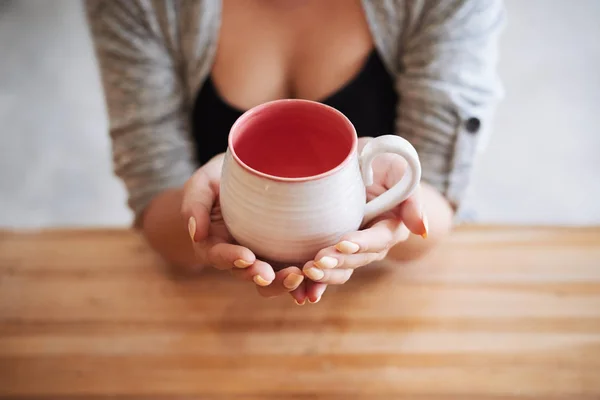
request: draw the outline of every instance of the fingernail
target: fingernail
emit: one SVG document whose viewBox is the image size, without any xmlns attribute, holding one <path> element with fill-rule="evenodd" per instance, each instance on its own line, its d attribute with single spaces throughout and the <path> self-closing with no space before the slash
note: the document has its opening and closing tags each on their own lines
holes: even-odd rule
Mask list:
<svg viewBox="0 0 600 400">
<path fill-rule="evenodd" d="M 422 222 L 424 230 L 424 233 L 421 235 L 423 239 L 427 239 L 428 235 L 428 222 L 427 217 L 423 212 L 422 217 Z"/>
<path fill-rule="evenodd" d="M 309 303 L 314 304 L 318 303 L 321 300 L 321 296 L 320 296 L 314 301 L 313 302 L 310 298 L 308 299 Z"/>
<path fill-rule="evenodd" d="M 338 243 L 335 247 L 336 249 L 342 253 L 347 254 L 352 254 L 356 253 L 360 250 L 360 246 L 358 244 L 348 241 L 343 241 Z"/>
<path fill-rule="evenodd" d="M 253 278 L 254 283 L 262 287 L 270 285 L 271 282 L 267 281 L 259 275 L 255 275 Z"/>
<path fill-rule="evenodd" d="M 324 276 L 325 275 L 323 271 L 317 268 L 313 267 L 309 267 L 304 270 L 304 272 L 311 280 L 316 281 L 317 281 L 323 278 Z"/>
<path fill-rule="evenodd" d="M 196 229 L 196 220 L 193 216 L 189 218 L 188 223 L 188 229 L 190 237 L 193 243 L 196 240 L 194 240 Z"/>
<path fill-rule="evenodd" d="M 297 301 L 299 300 L 294 299 L 295 304 L 299 305 L 297 306 L 301 306 L 305 305 L 306 300 L 304 300 L 301 302 Z"/>
<path fill-rule="evenodd" d="M 328 256 L 324 256 L 319 260 L 313 263 L 318 267 L 321 268 L 330 269 L 334 268 L 338 265 L 338 261 L 336 258 Z"/>
<path fill-rule="evenodd" d="M 294 273 L 291 273 L 284 279 L 283 283 L 284 287 L 288 289 L 289 290 L 293 290 L 297 288 L 302 282 L 305 276 Z"/>
<path fill-rule="evenodd" d="M 253 264 L 242 259 L 239 259 L 233 262 L 234 266 L 238 268 L 247 268 Z"/>
</svg>

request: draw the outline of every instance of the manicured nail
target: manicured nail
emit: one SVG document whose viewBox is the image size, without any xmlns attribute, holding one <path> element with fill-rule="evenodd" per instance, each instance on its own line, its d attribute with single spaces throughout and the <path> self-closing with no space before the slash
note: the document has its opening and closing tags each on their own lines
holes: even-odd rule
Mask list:
<svg viewBox="0 0 600 400">
<path fill-rule="evenodd" d="M 304 272 L 310 279 L 314 281 L 318 281 L 323 278 L 325 274 L 324 273 L 323 271 L 317 268 L 313 267 L 309 267 L 304 270 Z"/>
<path fill-rule="evenodd" d="M 194 240 L 196 229 L 196 220 L 193 216 L 189 218 L 188 223 L 188 229 L 190 237 L 193 243 L 196 240 Z"/>
<path fill-rule="evenodd" d="M 301 284 L 304 279 L 304 276 L 295 273 L 291 273 L 284 279 L 283 283 L 284 287 L 288 289 L 289 290 L 294 290 Z"/>
<path fill-rule="evenodd" d="M 234 266 L 241 269 L 250 267 L 253 263 L 248 262 L 242 259 L 239 259 L 233 262 Z"/>
<path fill-rule="evenodd" d="M 266 286 L 270 285 L 271 282 L 267 281 L 259 275 L 255 275 L 253 278 L 253 281 L 259 286 L 265 287 Z"/>
<path fill-rule="evenodd" d="M 317 267 L 326 269 L 330 269 L 334 268 L 338 265 L 338 261 L 336 258 L 328 256 L 324 256 L 319 260 L 313 263 L 317 266 Z"/>
<path fill-rule="evenodd" d="M 313 302 L 310 298 L 308 299 L 309 303 L 314 304 L 318 303 L 321 299 L 321 296 L 319 297 L 314 301 Z"/>
<path fill-rule="evenodd" d="M 358 244 L 348 241 L 343 241 L 338 243 L 335 247 L 336 249 L 342 253 L 347 254 L 354 254 L 356 253 L 360 250 L 360 246 Z"/>
<path fill-rule="evenodd" d="M 425 232 L 421 235 L 423 239 L 427 239 L 428 235 L 428 221 L 426 216 L 423 212 L 422 216 L 422 220 L 424 231 Z"/>
<path fill-rule="evenodd" d="M 306 300 L 304 300 L 301 302 L 297 301 L 299 300 L 294 299 L 295 304 L 299 305 L 297 306 L 301 306 L 305 305 Z"/>
</svg>

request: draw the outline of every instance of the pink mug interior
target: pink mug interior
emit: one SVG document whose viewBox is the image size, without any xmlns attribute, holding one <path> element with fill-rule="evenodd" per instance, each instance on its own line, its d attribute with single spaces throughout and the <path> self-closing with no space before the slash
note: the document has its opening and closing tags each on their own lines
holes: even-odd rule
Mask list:
<svg viewBox="0 0 600 400">
<path fill-rule="evenodd" d="M 279 100 L 263 104 L 248 111 L 238 119 L 232 128 L 229 137 L 229 145 L 232 155 L 240 165 L 252 172 L 271 179 L 291 181 L 300 181 L 320 178 L 332 173 L 343 166 L 356 150 L 357 138 L 353 125 L 342 113 L 331 107 L 316 102 L 295 100 Z"/>
</svg>

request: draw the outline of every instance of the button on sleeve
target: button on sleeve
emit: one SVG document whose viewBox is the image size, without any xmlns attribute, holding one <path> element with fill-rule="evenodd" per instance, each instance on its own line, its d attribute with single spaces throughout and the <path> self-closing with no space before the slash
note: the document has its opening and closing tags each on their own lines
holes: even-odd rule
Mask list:
<svg viewBox="0 0 600 400">
<path fill-rule="evenodd" d="M 501 0 L 448 0 L 431 7 L 423 7 L 413 11 L 419 14 L 413 25 L 402 28 L 410 33 L 402 43 L 397 87 L 401 100 L 398 107 L 397 133 L 411 142 L 418 151 L 423 169 L 423 181 L 437 188 L 455 208 L 459 208 L 466 192 L 477 153 L 490 131 L 491 120 L 497 103 L 502 97 L 502 86 L 496 70 L 498 41 L 505 21 L 505 10 Z"/>
</svg>

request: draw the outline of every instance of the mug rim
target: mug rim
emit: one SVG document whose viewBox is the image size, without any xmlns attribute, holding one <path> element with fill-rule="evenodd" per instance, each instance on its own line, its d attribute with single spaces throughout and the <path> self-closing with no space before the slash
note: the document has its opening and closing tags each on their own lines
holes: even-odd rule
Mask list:
<svg viewBox="0 0 600 400">
<path fill-rule="evenodd" d="M 228 138 L 228 149 L 233 158 L 243 169 L 257 176 L 274 181 L 293 183 L 299 183 L 323 179 L 334 174 L 344 168 L 350 161 L 356 152 L 358 145 L 358 139 L 355 127 L 348 118 L 341 112 L 335 108 L 317 101 L 301 99 L 279 99 L 266 102 L 251 108 L 242 114 L 235 122 L 232 126 Z M 352 144 L 350 150 L 342 162 L 337 165 L 333 168 L 316 175 L 301 177 L 284 177 L 268 174 L 257 170 L 251 167 L 241 160 L 237 154 L 233 145 L 233 140 L 237 133 L 241 130 L 241 126 L 254 115 L 266 109 L 275 105 L 279 105 L 285 103 L 301 103 L 306 104 L 324 109 L 334 114 L 345 124 L 352 135 Z"/>
</svg>

